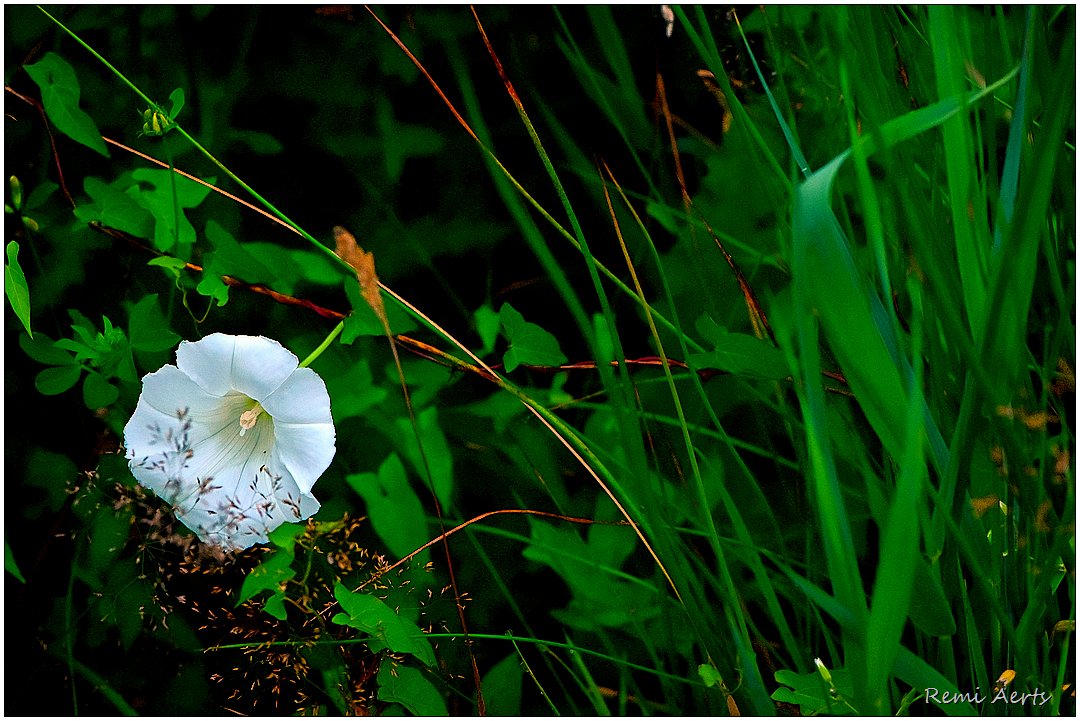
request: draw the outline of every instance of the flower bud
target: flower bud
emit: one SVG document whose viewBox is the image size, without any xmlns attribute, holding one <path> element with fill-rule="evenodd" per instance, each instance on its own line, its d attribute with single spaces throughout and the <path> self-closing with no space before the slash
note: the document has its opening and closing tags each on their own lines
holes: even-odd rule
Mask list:
<svg viewBox="0 0 1080 721">
<path fill-rule="evenodd" d="M 21 183 L 16 176 L 12 175 L 9 179 L 9 183 L 11 190 L 12 200 L 12 204 L 15 210 L 21 210 L 23 205 L 23 196 Z"/>
</svg>

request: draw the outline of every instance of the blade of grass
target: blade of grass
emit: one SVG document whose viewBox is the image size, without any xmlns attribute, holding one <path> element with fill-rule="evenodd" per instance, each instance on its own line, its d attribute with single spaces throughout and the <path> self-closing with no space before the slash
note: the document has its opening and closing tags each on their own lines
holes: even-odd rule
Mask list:
<svg viewBox="0 0 1080 721">
<path fill-rule="evenodd" d="M 1075 43 L 1067 43 L 1054 71 L 1054 80 L 1050 91 L 1055 100 L 1049 111 L 1050 117 L 1043 130 L 1036 136 L 1033 151 L 1033 166 L 1019 189 L 1015 216 L 1008 229 L 1007 239 L 1001 250 L 993 254 L 988 307 L 991 309 L 984 330 L 975 337 L 981 339 L 981 347 L 996 371 L 995 380 L 998 384 L 994 395 L 996 402 L 1005 403 L 1013 394 L 1013 387 L 1021 371 L 1022 358 L 1014 349 L 1027 345 L 1024 341 L 1036 272 L 1039 246 L 1052 196 L 1055 170 L 1068 122 L 1073 113 L 1075 85 L 1070 78 L 1075 61 Z"/>
<path fill-rule="evenodd" d="M 811 170 L 802 151 L 795 134 L 783 114 L 758 63 L 755 55 L 739 21 L 737 10 L 733 8 L 731 14 L 743 43 L 761 85 L 790 151 L 793 159 L 803 177 L 809 177 Z"/>
<path fill-rule="evenodd" d="M 973 173 L 975 150 L 966 113 L 961 113 L 943 120 L 941 125 L 955 246 L 968 320 L 973 332 L 984 327 L 986 316 L 989 236 L 984 221 L 986 204 Z M 963 80 L 965 51 L 959 46 L 961 30 L 956 17 L 958 9 L 950 6 L 929 6 L 929 37 L 933 56 L 938 96 L 944 98 L 960 96 L 966 98 Z"/>
<path fill-rule="evenodd" d="M 816 308 L 821 315 L 823 327 L 851 388 L 875 430 L 894 458 L 902 457 L 906 407 L 906 389 L 912 368 L 902 356 L 891 315 L 875 292 L 869 288 L 855 267 L 851 248 L 830 207 L 831 190 L 838 171 L 854 151 L 850 149 L 840 154 L 797 187 L 793 220 L 794 254 L 792 265 L 797 285 L 803 285 L 808 308 Z M 877 150 L 908 140 L 949 120 L 1014 77 L 1016 69 L 985 89 L 959 97 L 948 98 L 885 123 L 878 131 L 858 139 L 868 156 Z M 948 451 L 927 407 L 924 416 L 931 460 L 940 474 L 948 467 Z"/>
<path fill-rule="evenodd" d="M 662 366 L 678 419 L 699 502 L 702 510 L 702 516 L 715 557 L 724 595 L 728 602 L 724 604 L 724 610 L 741 663 L 742 679 L 749 687 L 755 706 L 761 708 L 771 705 L 756 663 L 752 663 L 753 653 L 744 617 L 733 606 L 739 596 L 720 544 L 715 522 L 710 512 L 703 481 L 697 459 L 697 452 L 690 437 L 685 414 L 667 359 L 663 343 L 655 323 L 650 314 L 646 313 L 646 319 L 657 350 L 661 358 Z M 646 306 L 645 295 L 625 241 L 613 206 L 605 184 L 605 198 L 623 256 L 637 292 Z M 609 169 L 604 166 L 609 178 L 615 182 Z"/>
<path fill-rule="evenodd" d="M 868 664 L 867 677 L 872 713 L 887 714 L 891 707 L 888 679 L 900 648 L 901 635 L 907 620 L 920 550 L 919 514 L 918 509 L 922 486 L 929 483 L 922 436 L 922 362 L 916 362 L 909 390 L 905 442 L 906 448 L 886 523 L 882 530 L 878 564 L 871 600 L 867 631 Z M 912 335 L 912 358 L 920 360 L 923 341 L 921 300 L 917 283 L 909 280 L 908 289 L 914 304 Z"/>
<path fill-rule="evenodd" d="M 735 593 L 715 524 L 708 508 L 704 485 L 697 462 L 697 453 L 689 436 L 689 429 L 657 328 L 650 322 L 654 343 L 661 353 L 665 373 L 678 415 L 678 425 L 683 431 L 692 467 L 695 486 L 705 519 L 705 526 L 716 556 L 722 582 L 721 592 L 730 597 Z M 755 555 L 749 564 L 786 648 L 793 658 L 798 658 L 797 645 L 782 611 L 767 573 L 759 558 Z M 630 211 L 658 269 L 667 302 L 672 309 L 673 322 L 678 326 L 679 320 L 660 254 L 642 220 L 606 164 L 605 170 L 609 179 L 619 193 L 624 204 Z M 740 469 L 752 487 L 757 487 L 757 482 L 735 449 L 734 442 L 724 430 L 698 376 L 694 374 L 691 380 L 710 418 Z M 738 508 L 725 485 L 721 482 L 719 489 L 725 508 L 735 527 L 738 538 L 748 547 L 753 547 L 751 536 Z M 639 293 L 644 294 L 620 231 L 618 237 L 627 263 Z M 743 669 L 744 678 L 760 676 L 756 664 L 748 669 Z M 740 616 L 735 627 L 741 635 L 746 633 L 745 619 Z M 687 354 L 688 348 L 680 341 L 682 352 Z"/>
<path fill-rule="evenodd" d="M 744 142 L 757 149 L 760 159 L 773 173 L 786 189 L 790 190 L 791 181 L 787 174 L 781 167 L 775 156 L 733 92 L 722 62 L 715 38 L 709 28 L 709 22 L 702 7 L 695 7 L 696 18 L 700 31 L 691 22 L 680 5 L 673 8 L 680 22 L 680 26 L 686 33 L 700 56 L 705 62 L 719 84 L 734 116 L 733 132 L 744 136 L 736 136 L 740 144 Z"/>
</svg>

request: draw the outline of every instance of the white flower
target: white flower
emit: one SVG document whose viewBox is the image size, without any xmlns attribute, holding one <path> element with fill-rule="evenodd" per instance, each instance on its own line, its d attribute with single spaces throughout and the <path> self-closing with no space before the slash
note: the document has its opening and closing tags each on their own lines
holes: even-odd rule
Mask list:
<svg viewBox="0 0 1080 721">
<path fill-rule="evenodd" d="M 315 482 L 330 464 L 335 453 L 335 435 L 325 383 L 311 368 L 299 368 L 298 358 L 276 341 L 260 336 L 213 334 L 199 341 L 181 343 L 176 353 L 177 365 L 167 365 L 143 378 L 142 395 L 124 431 L 128 462 L 136 480 L 172 505 L 178 518 L 203 541 L 233 551 L 268 541 L 267 534 L 284 522 L 308 519 L 321 505 L 310 493 Z"/>
</svg>

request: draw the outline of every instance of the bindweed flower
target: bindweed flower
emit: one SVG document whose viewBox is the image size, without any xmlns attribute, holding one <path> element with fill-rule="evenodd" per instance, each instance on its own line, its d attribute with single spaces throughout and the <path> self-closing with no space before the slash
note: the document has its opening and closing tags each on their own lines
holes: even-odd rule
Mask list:
<svg viewBox="0 0 1080 721">
<path fill-rule="evenodd" d="M 171 505 L 178 519 L 206 543 L 237 551 L 268 540 L 266 535 L 286 521 L 303 521 L 318 511 L 320 504 L 310 492 L 335 455 L 335 435 L 325 383 L 311 368 L 300 368 L 297 357 L 275 341 L 261 336 L 212 335 L 196 342 L 182 342 L 176 352 L 176 365 L 167 365 L 143 378 L 143 388 L 136 409 L 123 431 L 129 464 L 136 479 Z"/>
</svg>

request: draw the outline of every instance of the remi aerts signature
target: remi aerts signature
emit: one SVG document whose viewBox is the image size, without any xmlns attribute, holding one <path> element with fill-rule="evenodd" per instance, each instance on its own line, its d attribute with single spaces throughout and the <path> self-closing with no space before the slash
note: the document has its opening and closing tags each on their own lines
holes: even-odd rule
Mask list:
<svg viewBox="0 0 1080 721">
<path fill-rule="evenodd" d="M 926 689 L 924 697 L 926 702 L 933 702 L 940 705 L 956 704 L 965 702 L 980 705 L 986 702 L 995 703 L 1001 702 L 1011 705 L 1026 705 L 1041 706 L 1052 700 L 1052 694 L 1038 689 L 1030 692 L 1022 692 L 1003 688 L 997 689 L 989 694 L 982 693 L 978 687 L 972 692 L 954 692 L 931 687 Z"/>
</svg>

